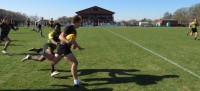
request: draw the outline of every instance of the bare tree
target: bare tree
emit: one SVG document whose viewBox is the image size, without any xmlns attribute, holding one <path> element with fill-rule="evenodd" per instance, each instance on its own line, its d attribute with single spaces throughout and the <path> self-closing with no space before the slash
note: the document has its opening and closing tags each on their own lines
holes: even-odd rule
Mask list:
<svg viewBox="0 0 200 91">
<path fill-rule="evenodd" d="M 174 16 L 173 17 L 179 21 L 179 24 L 187 23 L 189 21 L 187 19 L 189 15 L 188 8 L 181 8 L 179 9 L 174 12 Z"/>
<path fill-rule="evenodd" d="M 189 22 L 191 22 L 194 18 L 198 18 L 196 19 L 200 20 L 200 3 L 193 5 L 190 7 L 177 9 L 174 13 L 173 16 L 173 18 L 177 19 L 179 22 L 179 24 L 189 24 Z"/>
<path fill-rule="evenodd" d="M 139 22 L 135 19 L 131 19 L 133 20 L 129 20 L 128 23 L 133 26 L 137 26 Z"/>
<path fill-rule="evenodd" d="M 172 14 L 168 12 L 165 12 L 162 19 L 172 19 Z"/>
</svg>

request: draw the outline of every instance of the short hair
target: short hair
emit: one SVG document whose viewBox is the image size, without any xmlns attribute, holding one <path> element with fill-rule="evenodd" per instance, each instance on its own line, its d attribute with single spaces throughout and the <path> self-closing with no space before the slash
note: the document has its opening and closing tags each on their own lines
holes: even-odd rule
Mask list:
<svg viewBox="0 0 200 91">
<path fill-rule="evenodd" d="M 54 23 L 53 25 L 54 29 L 57 25 L 57 27 L 61 27 L 61 24 L 59 23 Z"/>
<path fill-rule="evenodd" d="M 81 16 L 77 15 L 73 17 L 72 21 L 73 23 L 80 22 L 82 20 Z"/>
</svg>

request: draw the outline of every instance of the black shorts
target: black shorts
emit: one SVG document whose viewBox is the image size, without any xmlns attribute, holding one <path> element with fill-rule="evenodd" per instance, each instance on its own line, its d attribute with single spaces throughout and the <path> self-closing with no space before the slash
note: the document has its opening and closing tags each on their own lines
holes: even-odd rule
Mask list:
<svg viewBox="0 0 200 91">
<path fill-rule="evenodd" d="M 38 29 L 41 30 L 42 29 L 42 25 L 38 25 Z"/>
<path fill-rule="evenodd" d="M 66 46 L 61 45 L 58 47 L 57 54 L 63 56 L 70 54 L 71 52 L 72 54 L 71 48 L 70 50 L 71 46 L 68 46 L 64 45 Z"/>
<path fill-rule="evenodd" d="M 45 45 L 44 43 L 43 52 L 45 52 L 45 50 L 50 49 L 52 54 L 54 55 L 55 54 L 54 51 L 56 48 L 57 47 L 52 44 L 46 43 Z"/>
<path fill-rule="evenodd" d="M 1 33 L 0 38 L 0 40 L 2 40 L 7 37 L 9 36 L 6 35 Z"/>
<path fill-rule="evenodd" d="M 193 33 L 197 32 L 197 28 L 192 28 L 192 33 Z"/>
<path fill-rule="evenodd" d="M 52 23 L 51 25 L 50 23 L 50 27 L 53 28 L 54 28 Z"/>
</svg>

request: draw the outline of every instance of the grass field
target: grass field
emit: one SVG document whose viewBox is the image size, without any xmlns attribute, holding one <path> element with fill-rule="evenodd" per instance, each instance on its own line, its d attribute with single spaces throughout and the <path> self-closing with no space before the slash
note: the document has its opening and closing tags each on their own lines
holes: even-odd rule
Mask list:
<svg viewBox="0 0 200 91">
<path fill-rule="evenodd" d="M 188 29 L 185 27 L 173 27 L 169 28 L 163 27 L 82 27 L 78 29 L 77 28 L 78 34 L 77 42 L 86 49 L 83 51 L 72 50 L 79 61 L 79 78 L 84 82 L 90 85 L 79 88 L 79 91 L 200 91 L 200 41 L 190 36 L 186 36 Z M 28 61 L 22 63 L 20 60 L 28 54 L 35 54 L 26 50 L 30 48 L 35 47 L 42 47 L 44 43 L 48 40 L 47 35 L 49 31 L 49 28 L 44 28 L 44 33 L 46 37 L 42 38 L 39 34 L 22 27 L 17 31 L 11 31 L 10 36 L 12 42 L 8 49 L 9 54 L 5 55 L 0 52 L 0 90 L 16 90 L 20 91 L 27 90 L 36 91 L 40 90 L 44 91 L 61 90 L 73 91 L 73 81 L 70 72 L 70 64 L 64 60 L 60 61 L 55 67 L 61 73 L 54 78 L 50 77 L 50 68 L 47 61 L 41 62 Z M 3 50 L 3 44 L 0 44 L 0 50 Z"/>
</svg>

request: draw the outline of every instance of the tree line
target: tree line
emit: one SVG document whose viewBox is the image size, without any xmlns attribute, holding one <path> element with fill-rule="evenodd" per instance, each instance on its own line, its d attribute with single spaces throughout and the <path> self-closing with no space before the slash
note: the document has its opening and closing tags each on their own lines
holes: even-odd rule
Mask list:
<svg viewBox="0 0 200 91">
<path fill-rule="evenodd" d="M 193 5 L 190 7 L 184 7 L 177 9 L 174 13 L 166 12 L 162 15 L 164 16 L 160 18 L 162 19 L 177 19 L 179 24 L 182 25 L 187 25 L 195 19 L 193 18 L 197 18 L 198 21 L 200 21 L 200 3 Z M 156 20 L 154 20 L 143 18 L 145 19 L 139 20 L 133 19 L 126 21 L 124 20 L 119 22 L 123 23 L 127 23 L 125 24 L 129 25 L 138 26 L 136 25 L 140 22 L 145 22 L 143 21 L 148 22 L 153 25 L 157 24 L 156 23 Z"/>
<path fill-rule="evenodd" d="M 27 15 L 23 13 L 23 14 L 19 12 L 15 12 L 7 10 L 1 9 L 0 10 L 0 19 L 2 19 L 6 16 L 11 17 L 13 21 L 24 22 L 26 20 L 28 16 Z"/>
<path fill-rule="evenodd" d="M 14 22 L 18 22 L 19 24 L 23 24 L 24 26 L 24 24 L 28 18 L 30 19 L 33 24 L 37 19 L 38 21 L 39 17 L 36 15 L 32 15 L 28 16 L 24 13 L 10 11 L 8 10 L 0 9 L 0 20 L 1 20 L 6 16 L 10 17 Z M 71 17 L 64 16 L 60 17 L 56 20 L 57 22 L 66 23 L 70 22 L 72 19 L 72 17 Z"/>
<path fill-rule="evenodd" d="M 179 9 L 177 9 L 174 13 L 166 12 L 164 13 L 162 18 L 160 19 L 177 19 L 180 25 L 181 24 L 189 24 L 189 22 L 191 22 L 194 18 L 198 18 L 196 19 L 200 20 L 200 3 L 193 5 L 190 7 L 183 7 Z M 38 19 L 39 19 L 37 15 L 35 16 L 27 16 L 27 15 L 23 13 L 10 11 L 8 10 L 0 9 L 0 19 L 2 19 L 6 16 L 12 17 L 11 18 L 15 21 L 17 21 L 21 23 L 25 23 L 25 22 L 27 19 L 28 18 L 33 22 L 37 20 Z M 125 20 L 119 21 L 128 25 L 136 25 L 139 23 L 137 22 L 143 21 L 148 22 L 153 25 L 156 23 L 156 20 L 154 20 L 143 18 L 145 19 L 139 20 L 133 19 L 126 21 Z M 69 23 L 71 21 L 72 17 L 62 16 L 63 17 L 59 17 L 56 21 L 58 22 L 65 23 Z"/>
<path fill-rule="evenodd" d="M 190 7 L 184 7 L 176 10 L 173 14 L 168 12 L 165 12 L 163 16 L 163 19 L 177 19 L 180 25 L 181 24 L 190 24 L 188 23 L 194 20 L 194 18 L 198 18 L 196 19 L 200 20 L 200 3 L 193 5 Z"/>
</svg>

